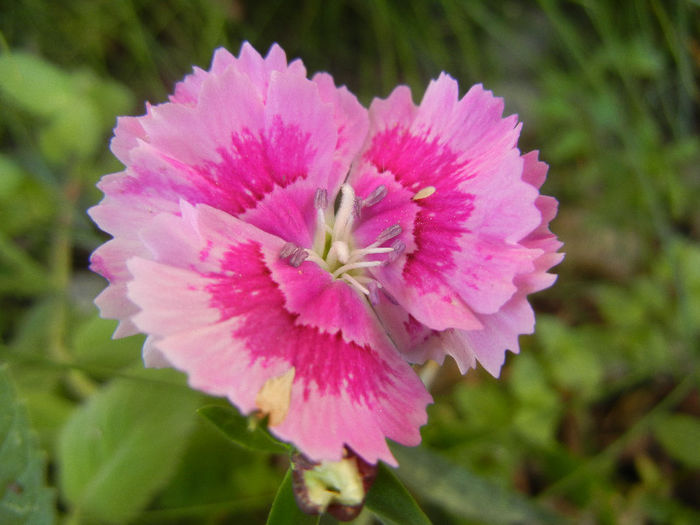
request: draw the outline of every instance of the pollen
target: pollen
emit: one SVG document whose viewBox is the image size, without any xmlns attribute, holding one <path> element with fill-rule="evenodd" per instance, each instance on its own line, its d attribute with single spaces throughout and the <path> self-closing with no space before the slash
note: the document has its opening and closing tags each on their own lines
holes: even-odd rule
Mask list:
<svg viewBox="0 0 700 525">
<path fill-rule="evenodd" d="M 433 186 L 428 186 L 423 188 L 415 194 L 412 198 L 413 201 L 420 200 L 426 198 L 430 196 L 436 192 L 436 188 Z"/>
</svg>

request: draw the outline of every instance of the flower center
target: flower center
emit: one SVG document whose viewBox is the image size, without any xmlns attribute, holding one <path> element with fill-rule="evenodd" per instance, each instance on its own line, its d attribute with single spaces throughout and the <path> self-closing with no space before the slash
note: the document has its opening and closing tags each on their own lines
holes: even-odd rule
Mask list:
<svg viewBox="0 0 700 525">
<path fill-rule="evenodd" d="M 355 247 L 352 234 L 354 223 L 359 216 L 362 208 L 375 205 L 386 196 L 387 191 L 384 185 L 379 186 L 364 200 L 357 198 L 351 185 L 345 184 L 341 188 L 341 198 L 337 211 L 333 215 L 328 209 L 328 200 L 327 189 L 318 189 L 315 194 L 314 203 L 316 210 L 316 229 L 312 248 L 305 249 L 288 242 L 280 251 L 280 258 L 288 258 L 290 265 L 297 267 L 307 259 L 316 263 L 331 274 L 334 278 L 344 280 L 360 292 L 368 296 L 373 305 L 378 302 L 379 283 L 367 274 L 366 269 L 395 261 L 406 248 L 402 240 L 396 240 L 389 246 L 381 246 L 399 235 L 404 231 L 398 223 L 383 230 L 371 245 L 361 248 Z M 377 254 L 387 254 L 383 260 L 367 260 L 365 257 Z"/>
</svg>

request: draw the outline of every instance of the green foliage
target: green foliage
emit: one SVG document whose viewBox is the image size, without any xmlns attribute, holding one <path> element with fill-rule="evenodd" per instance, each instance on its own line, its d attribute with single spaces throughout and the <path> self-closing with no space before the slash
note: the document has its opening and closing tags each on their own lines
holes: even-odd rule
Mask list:
<svg viewBox="0 0 700 525">
<path fill-rule="evenodd" d="M 109 378 L 116 371 L 139 363 L 141 359 L 141 349 L 143 342 L 143 337 L 136 337 L 121 339 L 110 339 L 117 326 L 116 321 L 102 319 L 96 314 L 79 325 L 74 332 L 72 344 L 72 355 L 76 362 L 92 371 L 93 375 Z"/>
<path fill-rule="evenodd" d="M 9 525 L 47 525 L 54 522 L 54 491 L 47 487 L 45 480 L 45 455 L 38 447 L 37 440 L 30 428 L 25 409 L 18 400 L 5 367 L 0 365 L 0 522 Z"/>
<path fill-rule="evenodd" d="M 269 525 L 313 525 L 319 523 L 320 516 L 307 515 L 300 510 L 295 500 L 292 485 L 292 473 L 290 468 L 285 475 L 273 502 L 266 524 Z"/>
<path fill-rule="evenodd" d="M 88 403 L 75 411 L 63 429 L 60 437 L 58 461 L 62 493 L 76 515 L 109 523 L 122 523 L 136 516 L 171 476 L 183 451 L 194 421 L 194 410 L 199 401 L 199 396 L 176 383 L 171 383 L 177 376 L 170 371 L 140 373 L 145 379 L 116 379 L 91 397 Z"/>
<path fill-rule="evenodd" d="M 118 85 L 100 80 L 88 71 L 78 72 L 69 74 L 31 54 L 17 52 L 0 55 L 0 89 L 9 99 L 12 104 L 33 116 L 43 118 L 44 124 L 39 135 L 39 145 L 43 154 L 53 162 L 64 162 L 75 157 L 82 158 L 92 155 L 101 144 L 101 129 L 113 122 L 114 114 L 127 110 L 131 104 L 130 94 Z"/>
<path fill-rule="evenodd" d="M 541 508 L 514 492 L 500 488 L 464 469 L 457 466 L 427 449 L 398 447 L 392 449 L 400 464 L 399 476 L 419 495 L 456 516 L 492 523 L 557 523 L 561 521 L 556 515 Z"/>
<path fill-rule="evenodd" d="M 213 405 L 199 408 L 197 412 L 209 421 L 227 437 L 237 444 L 248 449 L 273 453 L 287 453 L 291 450 L 289 446 L 272 438 L 259 421 L 242 416 L 234 408 L 217 405 Z"/>
<path fill-rule="evenodd" d="M 430 525 L 430 521 L 420 508 L 413 498 L 391 470 L 384 465 L 380 463 L 376 478 L 366 500 L 366 507 L 379 517 L 384 525 Z"/>
<path fill-rule="evenodd" d="M 89 253 L 105 240 L 84 213 L 102 197 L 94 185 L 101 175 L 122 169 L 107 148 L 116 115 L 142 113 L 144 101 L 161 102 L 193 64 L 206 68 L 214 48 L 223 44 L 236 53 L 245 38 L 262 52 L 277 40 L 291 57 L 302 57 L 309 71 L 327 70 L 368 104 L 373 96 L 386 96 L 399 81 L 410 85 L 418 102 L 428 81 L 444 69 L 459 80 L 462 92 L 478 81 L 505 99 L 506 113 L 518 113 L 524 125 L 519 148 L 540 150 L 551 171 L 543 192 L 558 197 L 561 211 L 552 228 L 566 244 L 557 286 L 533 297 L 538 322 L 534 336 L 521 338 L 521 354 L 509 357 L 500 379 L 472 370 L 464 380 L 448 365 L 437 381 L 428 425 L 422 430 L 427 451 L 396 451 L 402 466 L 397 472 L 433 523 L 455 524 L 547 519 L 541 508 L 557 508 L 576 522 L 698 523 L 700 510 L 691 488 L 697 484 L 698 372 L 700 329 L 700 188 L 699 91 L 700 7 L 696 0 L 623 2 L 554 0 L 487 2 L 455 0 L 261 2 L 194 0 L 108 2 L 27 0 L 0 4 L 0 359 L 8 365 L 2 376 L 1 418 L 12 417 L 17 424 L 0 423 L 0 435 L 22 430 L 21 449 L 15 455 L 0 447 L 0 477 L 28 461 L 21 487 L 3 482 L 2 513 L 9 497 L 38 505 L 48 523 L 53 512 L 66 522 L 203 523 L 264 523 L 286 462 L 282 455 L 256 453 L 233 445 L 231 440 L 268 452 L 287 451 L 222 401 L 202 400 L 149 374 L 136 374 L 143 337 L 111 340 L 114 323 L 97 318 L 92 301 L 106 283 L 86 269 Z M 384 468 L 357 525 L 370 525 L 374 512 L 388 521 L 406 521 L 389 511 L 413 508 L 411 503 L 386 509 L 386 502 L 404 493 Z M 44 456 L 53 475 L 44 487 Z M 285 492 L 287 511 L 296 516 L 289 492 Z M 9 373 L 17 393 L 4 388 Z"/>
<path fill-rule="evenodd" d="M 673 458 L 690 468 L 696 469 L 700 468 L 700 454 L 698 454 L 698 443 L 700 443 L 700 421 L 696 418 L 688 415 L 680 414 L 675 414 L 660 419 L 654 426 L 654 435 Z"/>
</svg>

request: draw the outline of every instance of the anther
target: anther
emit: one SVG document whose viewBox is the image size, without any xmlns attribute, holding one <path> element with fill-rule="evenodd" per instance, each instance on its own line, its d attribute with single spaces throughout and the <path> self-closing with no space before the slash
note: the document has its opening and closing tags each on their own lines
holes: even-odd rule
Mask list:
<svg viewBox="0 0 700 525">
<path fill-rule="evenodd" d="M 289 261 L 290 265 L 295 268 L 299 267 L 310 255 L 302 248 L 296 248 Z"/>
<path fill-rule="evenodd" d="M 316 209 L 323 210 L 327 209 L 328 203 L 328 195 L 327 190 L 323 188 L 316 189 L 314 200 L 314 205 Z"/>
<path fill-rule="evenodd" d="M 358 198 L 355 198 L 353 204 L 353 215 L 355 218 L 359 218 L 361 214 L 362 204 L 362 200 Z"/>
<path fill-rule="evenodd" d="M 403 230 L 401 226 L 397 223 L 387 228 L 381 232 L 375 242 L 375 244 L 381 244 L 401 234 Z"/>
<path fill-rule="evenodd" d="M 377 305 L 379 302 L 379 286 L 376 281 L 372 281 L 367 284 L 368 296 L 369 300 L 372 305 Z"/>
<path fill-rule="evenodd" d="M 280 259 L 284 259 L 288 257 L 294 253 L 297 249 L 298 248 L 294 243 L 288 242 L 282 247 L 282 248 L 279 255 Z"/>
<path fill-rule="evenodd" d="M 369 207 L 374 205 L 381 201 L 386 196 L 388 192 L 386 186 L 382 184 L 373 190 L 362 202 L 362 207 Z"/>
<path fill-rule="evenodd" d="M 387 257 L 382 264 L 386 265 L 392 263 L 397 260 L 400 255 L 405 251 L 406 247 L 405 243 L 400 240 L 396 240 L 391 246 L 393 250 L 392 252 L 388 253 Z"/>
</svg>

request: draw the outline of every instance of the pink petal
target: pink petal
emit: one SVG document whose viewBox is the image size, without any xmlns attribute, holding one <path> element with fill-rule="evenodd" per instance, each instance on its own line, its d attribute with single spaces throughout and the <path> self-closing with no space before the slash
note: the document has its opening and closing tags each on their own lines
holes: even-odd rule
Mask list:
<svg viewBox="0 0 700 525">
<path fill-rule="evenodd" d="M 151 368 L 165 368 L 172 367 L 172 364 L 168 361 L 160 350 L 156 347 L 156 337 L 150 336 L 146 338 L 143 347 L 143 358 L 144 366 Z"/>
<path fill-rule="evenodd" d="M 407 89 L 398 89 L 385 101 L 374 101 L 370 111 L 372 126 L 363 159 L 384 175 L 387 181 L 392 179 L 417 197 L 429 196 L 415 200 L 418 210 L 414 223 L 401 225 L 406 230 L 412 230 L 416 248 L 407 251 L 400 276 L 396 275 L 398 266 L 376 271 L 388 291 L 420 322 L 438 330 L 453 328 L 472 330 L 480 326 L 473 313 L 494 313 L 517 292 L 516 276 L 532 272 L 534 259 L 543 252 L 517 244 L 541 223 L 541 215 L 535 204 L 538 191 L 522 178 L 523 162 L 515 145 L 519 132 L 515 117 L 501 118 L 503 102 L 476 85 L 459 101 L 457 83 L 445 74 L 429 85 L 420 107 L 414 107 Z M 355 170 L 350 180 L 366 169 L 362 167 Z"/>
<path fill-rule="evenodd" d="M 115 156 L 126 165 L 130 159 L 129 152 L 138 145 L 139 141 L 145 139 L 146 133 L 141 123 L 144 117 L 126 117 L 122 116 L 117 118 L 117 124 L 114 130 L 114 136 L 110 143 L 110 147 Z"/>
<path fill-rule="evenodd" d="M 351 163 L 365 140 L 369 125 L 368 111 L 358 102 L 357 98 L 344 87 L 336 88 L 332 76 L 326 73 L 318 73 L 311 79 L 318 87 L 320 96 L 323 102 L 332 105 L 335 111 L 334 118 L 338 133 L 335 148 L 334 166 L 329 176 L 329 180 L 326 187 L 330 194 L 334 194 L 336 190 L 345 179 Z"/>
<path fill-rule="evenodd" d="M 189 105 L 195 105 L 197 102 L 199 93 L 203 84 L 209 73 L 197 67 L 194 67 L 192 74 L 186 76 L 182 81 L 178 82 L 175 86 L 174 94 L 169 96 L 169 100 L 174 103 Z"/>
<path fill-rule="evenodd" d="M 305 78 L 306 72 L 301 60 L 288 64 L 281 48 L 275 45 L 264 59 L 246 42 L 238 59 L 223 49 L 216 50 L 209 72 L 197 69 L 179 85 L 169 103 L 147 107 L 147 114 L 140 117 L 122 117 L 118 121 L 111 149 L 127 166 L 123 172 L 105 176 L 98 185 L 106 197 L 88 212 L 102 230 L 129 242 L 139 242 L 138 232 L 156 215 L 163 212 L 178 214 L 180 200 L 208 204 L 236 216 L 246 215 L 246 221 L 300 245 L 309 246 L 315 224 L 309 198 L 317 188 L 325 188 L 332 197 L 336 193 L 366 132 L 367 113 L 347 90 L 335 87 L 330 77 L 321 75 L 314 82 Z M 119 315 L 134 312 L 128 301 L 112 291 L 101 302 L 104 315 Z M 111 268 L 125 268 L 126 259 L 137 252 L 112 252 L 98 263 L 112 283 Z M 115 289 L 123 290 L 124 277 L 114 277 Z M 125 317 L 120 317 L 124 325 L 130 324 Z"/>
<path fill-rule="evenodd" d="M 106 278 L 110 284 L 95 300 L 95 304 L 99 307 L 101 317 L 108 319 L 114 319 L 119 320 L 119 324 L 114 334 L 115 339 L 135 334 L 139 332 L 129 318 L 139 310 L 126 296 L 126 284 L 131 278 L 125 263 L 129 257 L 144 255 L 148 252 L 140 243 L 132 239 L 124 238 L 117 238 L 102 245 L 90 256 L 90 269 Z"/>
<path fill-rule="evenodd" d="M 407 252 L 413 252 L 416 247 L 413 234 L 409 226 L 415 222 L 419 207 L 411 198 L 414 194 L 402 187 L 399 183 L 384 176 L 372 166 L 363 166 L 363 171 L 354 171 L 351 182 L 357 197 L 364 200 L 375 190 L 383 184 L 387 189 L 386 197 L 374 205 L 362 208 L 360 217 L 354 230 L 353 235 L 359 246 L 371 245 L 384 230 L 396 224 L 402 225 L 403 232 L 395 238 L 405 243 Z"/>
<path fill-rule="evenodd" d="M 480 364 L 493 376 L 498 377 L 505 358 L 506 349 L 519 354 L 518 336 L 522 334 L 529 334 L 533 332 L 535 323 L 534 314 L 524 295 L 516 295 L 495 314 L 480 316 L 484 329 L 475 331 L 457 331 L 463 342 L 462 347 L 470 349 Z M 469 368 L 474 366 L 472 362 L 464 362 L 459 355 L 448 351 L 454 357 L 463 373 Z"/>
<path fill-rule="evenodd" d="M 256 410 L 256 396 L 265 383 L 294 367 L 295 373 L 288 415 L 270 429 L 281 438 L 290 441 L 315 460 L 338 460 L 346 445 L 370 462 L 381 460 L 395 464 L 384 440 L 388 437 L 404 444 L 416 444 L 420 439 L 418 428 L 426 421 L 425 406 L 431 399 L 414 373 L 398 354 L 362 296 L 342 281 L 337 281 L 310 261 L 295 269 L 277 255 L 285 242 L 202 204 L 194 208 L 183 202 L 181 216 L 162 214 L 141 233 L 155 260 L 132 258 L 127 265 L 134 278 L 129 284 L 129 298 L 142 309 L 133 319 L 139 329 L 156 337 L 153 343 L 167 361 L 188 374 L 191 386 L 212 394 L 225 395 L 245 413 Z"/>
</svg>

